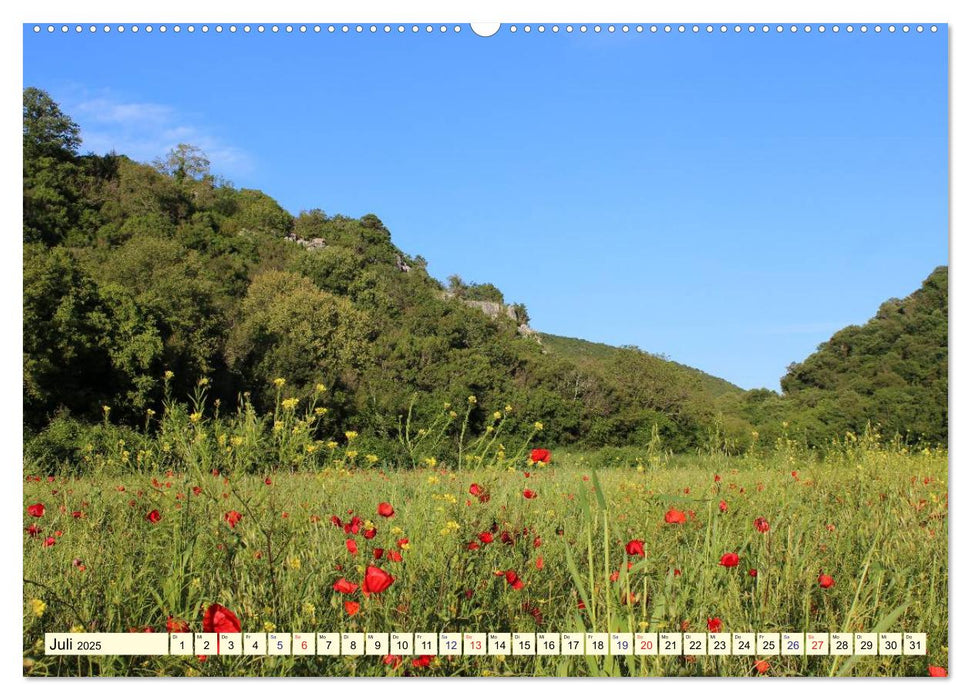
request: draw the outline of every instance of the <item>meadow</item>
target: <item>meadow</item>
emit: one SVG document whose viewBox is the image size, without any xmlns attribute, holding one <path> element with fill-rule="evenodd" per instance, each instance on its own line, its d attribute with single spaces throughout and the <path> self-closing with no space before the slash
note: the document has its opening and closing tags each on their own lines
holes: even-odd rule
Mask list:
<svg viewBox="0 0 971 700">
<path fill-rule="evenodd" d="M 24 464 L 24 675 L 177 676 L 267 675 L 382 676 L 622 675 L 641 676 L 926 676 L 930 666 L 947 667 L 948 514 L 946 449 L 907 447 L 874 433 L 842 436 L 827 450 L 809 450 L 787 436 L 763 446 L 756 436 L 741 456 L 711 450 L 676 456 L 652 444 L 606 453 L 543 452 L 543 425 L 524 444 L 504 445 L 503 430 L 518 417 L 511 406 L 496 408 L 491 425 L 479 436 L 465 434 L 474 396 L 458 411 L 446 404 L 440 421 L 419 429 L 403 421 L 399 447 L 407 462 L 390 461 L 363 448 L 367 438 L 352 433 L 321 439 L 315 424 L 327 414 L 320 395 L 294 400 L 279 379 L 275 409 L 262 416 L 246 403 L 225 416 L 206 404 L 204 383 L 188 405 L 168 400 L 160 416 L 149 415 L 139 444 L 89 444 L 79 465 Z M 926 631 L 928 657 L 771 657 L 763 666 L 756 657 L 217 657 L 44 657 L 44 631 L 200 631 L 211 628 L 215 603 L 232 612 L 220 621 L 248 632 L 385 631 L 603 631 Z"/>
</svg>

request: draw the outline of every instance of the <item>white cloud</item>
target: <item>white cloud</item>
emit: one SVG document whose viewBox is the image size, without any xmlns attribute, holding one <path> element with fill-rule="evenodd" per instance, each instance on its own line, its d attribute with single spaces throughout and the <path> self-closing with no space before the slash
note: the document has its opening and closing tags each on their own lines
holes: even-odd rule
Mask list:
<svg viewBox="0 0 971 700">
<path fill-rule="evenodd" d="M 210 160 L 213 172 L 230 178 L 249 175 L 254 169 L 254 159 L 246 150 L 225 142 L 212 127 L 205 126 L 200 119 L 182 113 L 172 106 L 148 102 L 126 101 L 108 92 L 96 94 L 83 93 L 72 99 L 63 100 L 62 106 L 80 126 L 83 140 L 82 150 L 101 154 L 113 151 L 141 162 L 152 162 L 180 143 L 187 143 L 202 149 Z"/>
</svg>

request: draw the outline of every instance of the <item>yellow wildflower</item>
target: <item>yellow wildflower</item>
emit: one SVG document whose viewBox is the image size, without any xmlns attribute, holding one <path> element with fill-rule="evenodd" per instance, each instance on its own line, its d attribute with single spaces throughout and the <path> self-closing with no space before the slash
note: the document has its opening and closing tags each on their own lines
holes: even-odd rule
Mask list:
<svg viewBox="0 0 971 700">
<path fill-rule="evenodd" d="M 534 427 L 536 431 L 542 431 L 543 429 L 543 423 L 538 421 L 534 423 Z"/>
<path fill-rule="evenodd" d="M 264 622 L 264 628 L 265 632 L 270 633 L 275 631 L 276 627 L 274 623 L 269 621 L 265 621 L 267 622 Z"/>
<path fill-rule="evenodd" d="M 470 405 L 474 405 L 477 403 L 477 399 L 475 395 L 470 395 L 468 398 L 468 402 Z"/>
<path fill-rule="evenodd" d="M 164 378 L 166 381 L 170 380 L 174 377 L 174 373 L 170 370 L 166 370 L 164 374 Z"/>
<path fill-rule="evenodd" d="M 202 416 L 203 415 L 199 412 L 195 412 L 191 414 L 190 414 L 189 418 L 192 423 L 197 423 L 201 420 Z"/>
<path fill-rule="evenodd" d="M 315 386 L 315 391 L 318 393 L 322 393 L 326 391 L 326 387 L 321 383 L 317 383 Z"/>
<path fill-rule="evenodd" d="M 493 416 L 494 420 L 500 420 L 502 417 L 502 413 L 499 411 L 494 411 Z"/>
<path fill-rule="evenodd" d="M 293 557 L 288 562 L 291 569 L 300 570 L 301 566 L 301 561 L 299 557 Z"/>
<path fill-rule="evenodd" d="M 355 431 L 346 431 L 345 434 L 346 439 L 350 442 L 357 438 L 359 434 Z"/>
<path fill-rule="evenodd" d="M 285 410 L 294 410 L 299 403 L 299 399 L 295 397 L 291 397 L 283 400 L 282 405 Z"/>
<path fill-rule="evenodd" d="M 31 605 L 34 615 L 39 618 L 43 616 L 46 610 L 47 606 L 45 602 L 39 599 L 31 599 Z"/>
<path fill-rule="evenodd" d="M 377 455 L 373 454 L 367 454 L 366 457 L 366 461 L 370 464 L 374 464 L 378 462 L 379 461 L 379 457 Z"/>
</svg>

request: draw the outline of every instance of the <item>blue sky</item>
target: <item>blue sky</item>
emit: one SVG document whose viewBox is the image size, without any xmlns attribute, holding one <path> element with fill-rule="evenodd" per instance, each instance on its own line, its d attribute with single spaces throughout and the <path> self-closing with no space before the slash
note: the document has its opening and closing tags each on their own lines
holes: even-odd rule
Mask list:
<svg viewBox="0 0 971 700">
<path fill-rule="evenodd" d="M 432 275 L 497 284 L 510 301 L 524 302 L 539 330 L 614 344 L 633 344 L 748 387 L 776 388 L 789 362 L 801 360 L 840 327 L 869 319 L 884 299 L 908 295 L 947 255 L 947 40 L 945 27 L 936 33 L 705 33 L 508 33 L 482 39 L 470 33 L 258 34 L 35 33 L 24 29 L 24 84 L 45 88 L 81 126 L 87 151 L 114 150 L 148 162 L 181 141 L 201 146 L 217 171 L 239 186 L 261 188 L 292 212 L 319 207 L 331 214 L 378 214 L 403 250 L 426 257 Z"/>
</svg>

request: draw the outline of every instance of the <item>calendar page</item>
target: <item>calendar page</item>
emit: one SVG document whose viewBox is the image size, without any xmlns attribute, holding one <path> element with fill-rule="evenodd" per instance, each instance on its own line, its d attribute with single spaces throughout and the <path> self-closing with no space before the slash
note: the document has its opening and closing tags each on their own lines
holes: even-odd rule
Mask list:
<svg viewBox="0 0 971 700">
<path fill-rule="evenodd" d="M 269 4 L 263 22 L 70 22 L 47 16 L 23 23 L 23 613 L 24 677 L 932 677 L 948 675 L 948 396 L 948 23 L 910 22 L 633 21 L 415 22 L 275 21 Z"/>
</svg>

